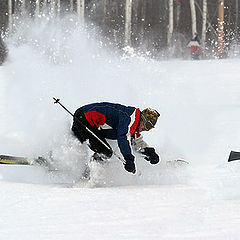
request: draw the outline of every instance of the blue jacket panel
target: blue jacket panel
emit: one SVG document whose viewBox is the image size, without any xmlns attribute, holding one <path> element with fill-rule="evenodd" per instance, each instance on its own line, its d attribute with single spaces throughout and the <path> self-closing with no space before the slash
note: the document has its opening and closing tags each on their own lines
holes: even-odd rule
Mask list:
<svg viewBox="0 0 240 240">
<path fill-rule="evenodd" d="M 105 102 L 100 103 L 95 103 L 86 105 L 82 107 L 82 109 L 85 115 L 87 120 L 91 123 L 97 125 L 103 131 L 105 138 L 110 139 L 116 139 L 121 152 L 124 157 L 129 154 L 131 154 L 131 137 L 136 130 L 140 120 L 140 110 L 137 108 L 129 106 L 124 106 L 124 105 Z"/>
</svg>

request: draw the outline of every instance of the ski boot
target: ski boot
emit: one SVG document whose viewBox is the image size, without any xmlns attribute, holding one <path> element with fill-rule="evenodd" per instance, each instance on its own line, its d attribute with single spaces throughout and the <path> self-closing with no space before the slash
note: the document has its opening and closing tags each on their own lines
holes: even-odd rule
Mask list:
<svg viewBox="0 0 240 240">
<path fill-rule="evenodd" d="M 94 153 L 89 162 L 89 163 L 86 164 L 86 167 L 84 171 L 82 176 L 84 177 L 82 178 L 89 180 L 90 178 L 90 170 L 91 172 L 90 165 L 93 163 L 98 163 L 102 165 L 106 164 L 107 162 L 107 157 L 103 154 L 98 153 Z"/>
</svg>

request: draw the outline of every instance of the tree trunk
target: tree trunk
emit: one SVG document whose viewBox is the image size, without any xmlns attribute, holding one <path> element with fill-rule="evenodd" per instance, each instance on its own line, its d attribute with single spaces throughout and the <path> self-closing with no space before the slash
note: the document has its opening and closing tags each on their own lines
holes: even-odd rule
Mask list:
<svg viewBox="0 0 240 240">
<path fill-rule="evenodd" d="M 144 0 L 142 0 L 141 3 L 141 10 L 140 15 L 141 17 L 140 22 L 141 20 L 140 27 L 140 34 L 141 42 L 145 41 L 144 40 L 145 25 L 146 15 L 146 4 Z"/>
<path fill-rule="evenodd" d="M 193 37 L 197 34 L 196 21 L 196 15 L 195 4 L 195 0 L 190 0 L 191 15 L 192 19 L 192 37 Z"/>
<path fill-rule="evenodd" d="M 60 0 L 57 0 L 57 17 L 60 17 L 61 5 L 61 4 Z"/>
<path fill-rule="evenodd" d="M 0 34 L 0 65 L 4 62 L 7 56 L 7 49 L 5 44 L 2 39 L 1 35 Z"/>
<path fill-rule="evenodd" d="M 169 0 L 169 20 L 168 31 L 167 44 L 169 48 L 172 44 L 172 40 L 173 28 L 173 0 Z"/>
<path fill-rule="evenodd" d="M 77 12 L 80 20 L 81 18 L 82 22 L 84 20 L 84 16 L 85 4 L 85 0 L 77 0 Z"/>
<path fill-rule="evenodd" d="M 42 5 L 42 12 L 45 12 L 47 9 L 47 0 L 43 0 Z"/>
<path fill-rule="evenodd" d="M 108 21 L 106 21 L 107 15 L 107 8 L 108 10 L 107 5 L 107 0 L 103 0 L 103 13 L 102 24 L 104 24 Z"/>
<path fill-rule="evenodd" d="M 70 0 L 70 12 L 72 13 L 74 9 L 74 7 L 73 0 Z"/>
<path fill-rule="evenodd" d="M 131 26 L 132 10 L 132 0 L 126 0 L 125 13 L 125 46 L 131 46 Z"/>
<path fill-rule="evenodd" d="M 40 12 L 40 0 L 36 0 L 35 3 L 35 17 L 39 16 Z"/>
<path fill-rule="evenodd" d="M 26 15 L 26 4 L 25 0 L 23 0 L 21 1 L 21 5 L 20 12 L 21 10 L 21 15 L 24 16 Z"/>
<path fill-rule="evenodd" d="M 179 22 L 180 18 L 181 8 L 182 1 L 178 1 L 177 4 L 177 10 L 176 23 L 176 27 L 178 30 L 179 26 Z"/>
<path fill-rule="evenodd" d="M 55 0 L 51 0 L 50 5 L 51 5 L 50 9 L 52 17 L 53 16 L 55 16 L 55 7 L 56 3 Z"/>
<path fill-rule="evenodd" d="M 219 10 L 218 27 L 218 56 L 219 58 L 223 58 L 223 43 L 224 31 L 223 33 L 224 29 L 224 0 L 219 0 Z"/>
<path fill-rule="evenodd" d="M 237 39 L 238 31 L 238 25 L 239 11 L 239 5 L 238 0 L 236 0 L 236 9 L 235 24 L 235 31 L 236 37 Z"/>
<path fill-rule="evenodd" d="M 207 15 L 207 0 L 203 0 L 203 6 L 202 21 L 202 40 L 201 38 L 202 42 L 202 47 L 203 53 L 205 49 L 206 35 L 206 31 Z"/>
<path fill-rule="evenodd" d="M 13 23 L 13 19 L 12 12 L 13 14 L 12 9 L 12 0 L 8 0 L 8 24 L 9 34 L 13 33 L 12 32 Z"/>
</svg>

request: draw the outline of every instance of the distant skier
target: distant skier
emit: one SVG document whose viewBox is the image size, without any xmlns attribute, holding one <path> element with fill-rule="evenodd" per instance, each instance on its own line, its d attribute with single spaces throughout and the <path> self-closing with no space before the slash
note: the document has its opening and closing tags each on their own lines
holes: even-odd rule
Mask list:
<svg viewBox="0 0 240 240">
<path fill-rule="evenodd" d="M 89 139 L 89 148 L 94 151 L 93 160 L 100 161 L 111 157 L 113 153 L 112 149 L 105 139 L 116 139 L 121 152 L 126 162 L 123 167 L 129 172 L 135 173 L 136 169 L 134 161 L 135 157 L 132 153 L 131 145 L 136 150 L 145 155 L 145 159 L 152 164 L 157 164 L 159 161 L 159 157 L 154 148 L 148 146 L 146 142 L 144 142 L 140 132 L 144 131 L 148 131 L 154 127 L 160 114 L 155 110 L 148 108 L 140 112 L 139 108 L 106 102 L 94 103 L 80 107 L 74 114 L 72 130 L 75 136 L 79 139 L 81 143 Z M 103 141 L 106 145 L 102 143 L 88 131 L 84 126 L 91 130 L 94 134 Z M 79 121 L 83 124 L 82 126 Z"/>
<path fill-rule="evenodd" d="M 201 54 L 202 56 L 202 51 L 200 39 L 199 40 L 198 34 L 195 34 L 195 35 L 192 39 L 188 44 L 188 46 L 190 49 L 191 54 L 191 58 L 194 60 L 200 60 Z"/>
</svg>

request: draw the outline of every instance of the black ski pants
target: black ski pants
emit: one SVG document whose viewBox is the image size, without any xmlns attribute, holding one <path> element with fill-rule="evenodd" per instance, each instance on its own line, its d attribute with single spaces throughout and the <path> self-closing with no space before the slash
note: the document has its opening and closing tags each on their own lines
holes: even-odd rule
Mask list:
<svg viewBox="0 0 240 240">
<path fill-rule="evenodd" d="M 112 157 L 113 152 L 110 146 L 107 142 L 104 136 L 104 134 L 102 130 L 98 130 L 96 126 L 92 126 L 87 120 L 81 108 L 78 108 L 74 114 L 72 129 L 72 130 L 74 134 L 79 140 L 82 143 L 88 139 L 89 139 L 89 146 L 91 150 L 98 153 L 103 154 L 108 158 Z M 100 139 L 110 148 L 108 148 L 98 139 Z M 90 132 L 92 132 L 99 138 L 97 138 Z M 90 131 L 86 130 L 87 127 Z"/>
</svg>

